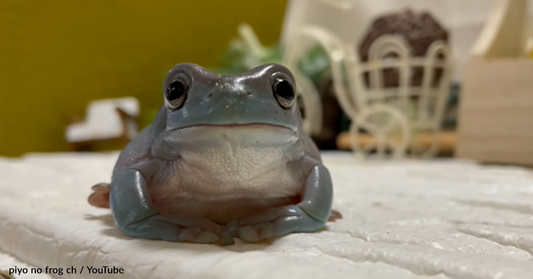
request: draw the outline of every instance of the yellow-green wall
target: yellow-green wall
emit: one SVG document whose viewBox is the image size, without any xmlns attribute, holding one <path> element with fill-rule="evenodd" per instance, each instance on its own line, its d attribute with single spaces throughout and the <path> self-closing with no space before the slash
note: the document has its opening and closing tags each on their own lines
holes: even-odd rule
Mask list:
<svg viewBox="0 0 533 279">
<path fill-rule="evenodd" d="M 242 22 L 250 23 L 264 44 L 270 44 L 278 41 L 285 8 L 286 0 L 265 0 L 189 1 L 167 0 L 150 1 L 140 0 L 105 0 L 83 1 L 61 0 L 41 1 L 1 0 L 0 5 L 0 156 L 16 156 L 29 152 L 65 151 L 67 146 L 64 140 L 64 130 L 68 116 L 73 115 L 83 117 L 85 107 L 88 102 L 95 99 L 126 96 L 139 97 L 142 108 L 158 107 L 161 103 L 161 84 L 164 74 L 174 65 L 181 62 L 191 62 L 206 66 L 216 65 L 218 54 L 226 48 L 230 39 L 237 36 L 236 26 Z"/>
</svg>

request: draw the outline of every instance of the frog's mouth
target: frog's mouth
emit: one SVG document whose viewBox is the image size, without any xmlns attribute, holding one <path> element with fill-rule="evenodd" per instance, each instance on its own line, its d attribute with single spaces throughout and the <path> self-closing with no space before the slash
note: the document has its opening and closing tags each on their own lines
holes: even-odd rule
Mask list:
<svg viewBox="0 0 533 279">
<path fill-rule="evenodd" d="M 270 147 L 287 145 L 298 141 L 299 137 L 299 130 L 284 126 L 267 123 L 250 123 L 248 124 L 200 124 L 182 127 L 176 129 L 168 130 L 165 136 L 167 141 L 174 142 L 181 145 L 185 144 L 202 145 L 211 145 L 224 142 L 228 142 L 253 147 Z"/>
<path fill-rule="evenodd" d="M 198 124 L 181 127 L 172 130 L 181 130 L 193 128 L 227 128 L 231 129 L 236 128 L 234 129 L 243 128 L 245 129 L 250 128 L 267 128 L 265 129 L 272 128 L 279 128 L 283 129 L 296 130 L 292 128 L 287 126 L 280 125 L 267 123 L 261 123 L 257 122 L 259 123 L 227 124 Z"/>
</svg>

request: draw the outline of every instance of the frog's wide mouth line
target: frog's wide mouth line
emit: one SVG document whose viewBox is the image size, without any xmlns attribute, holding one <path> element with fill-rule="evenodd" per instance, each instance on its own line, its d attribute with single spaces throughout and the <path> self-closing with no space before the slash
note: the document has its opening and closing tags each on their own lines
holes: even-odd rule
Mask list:
<svg viewBox="0 0 533 279">
<path fill-rule="evenodd" d="M 286 129 L 295 132 L 295 128 L 290 127 L 286 126 L 268 123 L 243 123 L 241 124 L 198 124 L 185 126 L 168 130 L 171 131 L 179 131 L 192 129 L 211 128 L 237 129 Z"/>
<path fill-rule="evenodd" d="M 221 143 L 231 142 L 241 144 L 248 146 L 261 147 L 277 147 L 282 146 L 296 142 L 299 138 L 299 132 L 297 127 L 292 128 L 281 125 L 266 123 L 259 123 L 233 124 L 201 124 L 185 126 L 167 131 L 165 136 L 169 142 L 179 142 L 183 145 L 189 144 L 205 146 L 206 145 L 217 145 Z"/>
</svg>

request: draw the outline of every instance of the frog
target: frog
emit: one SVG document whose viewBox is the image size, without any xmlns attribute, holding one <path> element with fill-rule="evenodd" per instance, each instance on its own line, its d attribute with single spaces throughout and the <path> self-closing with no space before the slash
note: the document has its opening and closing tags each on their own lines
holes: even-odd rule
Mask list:
<svg viewBox="0 0 533 279">
<path fill-rule="evenodd" d="M 194 63 L 179 63 L 168 72 L 163 83 L 163 102 L 153 122 L 145 128 L 120 151 L 111 175 L 111 182 L 95 184 L 87 201 L 93 206 L 110 209 L 116 226 L 121 232 L 132 238 L 208 244 L 233 245 L 237 238 L 251 244 L 296 233 L 312 233 L 322 230 L 328 222 L 343 217 L 333 207 L 333 184 L 331 174 L 323 163 L 320 151 L 303 127 L 302 114 L 298 105 L 295 76 L 287 67 L 276 63 L 265 64 L 238 75 L 220 75 Z"/>
</svg>

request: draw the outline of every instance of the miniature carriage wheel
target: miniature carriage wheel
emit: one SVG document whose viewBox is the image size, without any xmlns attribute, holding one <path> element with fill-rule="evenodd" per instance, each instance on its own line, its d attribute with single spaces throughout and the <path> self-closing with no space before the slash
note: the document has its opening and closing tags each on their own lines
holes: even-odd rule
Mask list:
<svg viewBox="0 0 533 279">
<path fill-rule="evenodd" d="M 411 134 L 410 125 L 405 116 L 399 111 L 393 107 L 382 104 L 376 104 L 363 108 L 352 121 L 349 132 L 352 149 L 358 157 L 375 150 L 378 156 L 384 156 L 388 150 L 392 153 L 393 157 L 400 157 L 405 154 L 411 140 Z M 368 134 L 365 135 L 360 132 L 361 128 Z"/>
<path fill-rule="evenodd" d="M 410 147 L 411 152 L 413 156 L 416 156 L 422 158 L 430 158 L 435 156 L 438 152 L 441 144 L 441 140 L 440 135 L 443 132 L 438 128 L 433 129 L 428 129 L 424 130 L 424 135 L 423 140 L 419 140 L 414 142 Z"/>
</svg>

